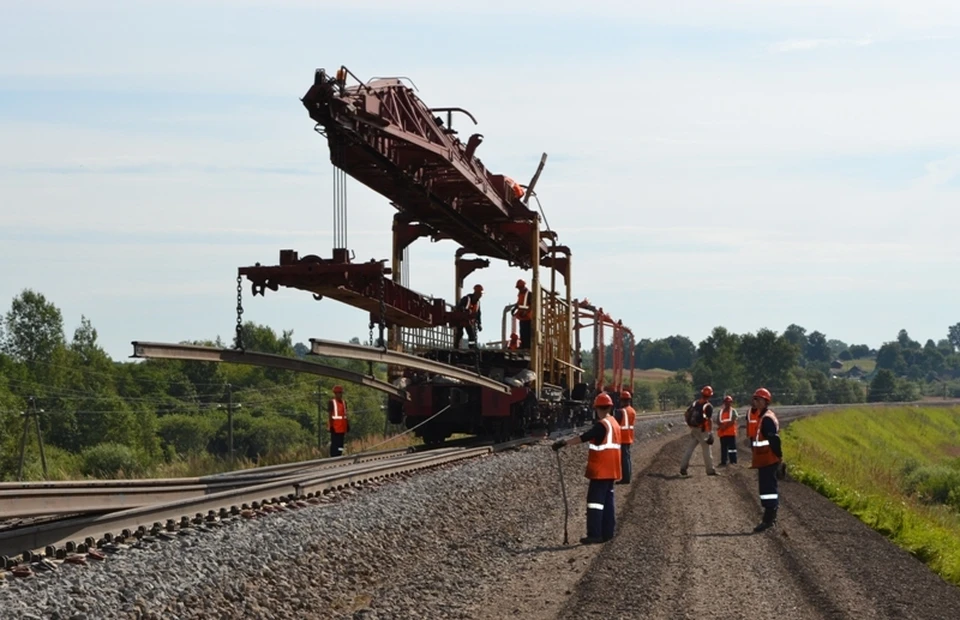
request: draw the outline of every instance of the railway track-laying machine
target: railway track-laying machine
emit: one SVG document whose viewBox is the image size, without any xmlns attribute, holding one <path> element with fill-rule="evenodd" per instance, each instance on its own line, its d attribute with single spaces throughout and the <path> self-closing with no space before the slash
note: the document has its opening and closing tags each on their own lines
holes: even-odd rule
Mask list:
<svg viewBox="0 0 960 620">
<path fill-rule="evenodd" d="M 540 215 L 528 205 L 546 160 L 546 153 L 528 185 L 521 185 L 505 175 L 491 173 L 475 155 L 484 137 L 475 132 L 462 142 L 452 123 L 456 115 L 477 124 L 472 114 L 461 108 L 429 108 L 401 78 L 376 78 L 364 83 L 343 66 L 331 75 L 319 68 L 302 101 L 319 134 L 326 138 L 334 171 L 334 245 L 330 258 L 281 249 L 278 265 L 240 267 L 237 286 L 246 276 L 255 296 L 285 286 L 313 293 L 314 300 L 332 299 L 369 312 L 370 343 L 384 351 L 401 352 L 473 372 L 504 385 L 504 390 L 398 364 L 388 364 L 388 381 L 408 391 L 408 399 L 390 397 L 387 410 L 390 422 L 412 428 L 430 444 L 456 433 L 491 435 L 500 440 L 539 427 L 551 428 L 581 422 L 590 415 L 590 400 L 598 390 L 633 386 L 633 333 L 599 307 L 573 297 L 571 285 L 571 252 L 552 230 L 542 228 Z M 488 267 L 493 258 L 528 272 L 532 316 L 529 348 L 517 349 L 515 322 L 507 307 L 502 311 L 500 340 L 481 344 L 475 349 L 454 348 L 454 330 L 468 322 L 468 315 L 455 309 L 466 279 L 476 270 Z M 391 259 L 355 263 L 347 246 L 345 183 L 348 175 L 385 197 L 395 209 Z M 455 285 L 454 304 L 409 288 L 408 246 L 422 237 L 459 243 L 454 258 Z M 588 386 L 581 362 L 581 330 L 592 333 L 593 381 Z M 606 346 L 613 347 L 612 381 L 604 385 Z M 323 353 L 322 341 L 312 341 L 314 353 Z M 379 338 L 374 343 L 373 328 L 379 327 Z"/>
</svg>

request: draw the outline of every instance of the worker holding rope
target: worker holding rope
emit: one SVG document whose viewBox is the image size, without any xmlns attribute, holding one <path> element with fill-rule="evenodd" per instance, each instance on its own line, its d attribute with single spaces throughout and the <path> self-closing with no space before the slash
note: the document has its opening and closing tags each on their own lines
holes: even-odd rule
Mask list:
<svg viewBox="0 0 960 620">
<path fill-rule="evenodd" d="M 581 443 L 588 443 L 589 450 L 585 476 L 590 480 L 587 495 L 587 536 L 579 540 L 583 544 L 600 544 L 613 538 L 615 526 L 614 482 L 621 479 L 622 474 L 620 449 L 621 429 L 613 415 L 614 402 L 607 393 L 601 393 L 595 398 L 594 405 L 596 423 L 588 430 L 579 436 L 568 439 L 558 439 L 551 447 L 557 451 L 566 446 Z"/>
</svg>

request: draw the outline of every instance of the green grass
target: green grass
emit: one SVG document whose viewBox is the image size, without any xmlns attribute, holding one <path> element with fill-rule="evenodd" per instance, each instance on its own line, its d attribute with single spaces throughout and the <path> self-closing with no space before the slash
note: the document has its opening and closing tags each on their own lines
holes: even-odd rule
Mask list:
<svg viewBox="0 0 960 620">
<path fill-rule="evenodd" d="M 785 459 L 790 465 L 792 475 L 858 517 L 862 521 L 920 559 L 947 581 L 960 586 L 960 511 L 960 488 L 953 488 L 959 478 L 950 472 L 960 472 L 960 407 L 905 407 L 893 409 L 852 408 L 822 414 L 792 423 L 784 433 Z"/>
<path fill-rule="evenodd" d="M 854 366 L 858 366 L 863 372 L 868 374 L 874 370 L 876 366 L 876 359 L 872 358 L 861 358 L 842 362 L 843 366 L 842 371 L 847 372 Z"/>
</svg>

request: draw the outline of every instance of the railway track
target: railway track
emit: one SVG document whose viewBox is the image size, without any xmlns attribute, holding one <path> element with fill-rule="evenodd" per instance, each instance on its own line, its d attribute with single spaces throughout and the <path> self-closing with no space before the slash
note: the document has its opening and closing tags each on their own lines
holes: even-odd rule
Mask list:
<svg viewBox="0 0 960 620">
<path fill-rule="evenodd" d="M 431 450 L 398 449 L 235 471 L 195 478 L 151 480 L 80 481 L 0 484 L 0 514 L 18 520 L 0 528 L 0 555 L 6 568 L 48 557 L 67 558 L 118 542 L 176 535 L 181 532 L 219 526 L 224 519 L 250 517 L 265 513 L 299 509 L 320 501 L 320 496 L 332 490 L 483 455 L 540 440 L 534 436 L 499 444 L 458 439 Z M 841 406 L 837 405 L 780 406 L 776 410 L 783 422 Z M 681 422 L 682 410 L 637 415 L 638 422 L 655 420 L 675 424 Z M 551 436 L 580 432 L 582 428 L 556 430 Z M 904 406 L 900 403 L 876 403 L 869 407 Z"/>
<path fill-rule="evenodd" d="M 104 557 L 96 550 L 135 538 L 172 536 L 181 532 L 218 526 L 224 519 L 237 516 L 251 518 L 259 514 L 300 509 L 320 502 L 319 497 L 329 491 L 477 457 L 539 441 L 538 437 L 527 437 L 499 444 L 469 447 L 445 447 L 423 452 L 397 450 L 265 468 L 255 476 L 234 472 L 196 479 L 196 485 L 184 485 L 181 480 L 161 480 L 154 486 L 144 485 L 145 481 L 109 481 L 15 485 L 41 488 L 4 489 L 5 498 L 12 506 L 18 492 L 27 504 L 39 505 L 59 492 L 58 510 L 70 511 L 71 515 L 48 521 L 28 522 L 0 531 L 0 551 L 4 568 L 11 569 L 18 565 L 47 558 L 70 559 L 88 552 L 98 559 Z M 142 504 L 129 508 L 123 503 L 138 503 Z"/>
</svg>

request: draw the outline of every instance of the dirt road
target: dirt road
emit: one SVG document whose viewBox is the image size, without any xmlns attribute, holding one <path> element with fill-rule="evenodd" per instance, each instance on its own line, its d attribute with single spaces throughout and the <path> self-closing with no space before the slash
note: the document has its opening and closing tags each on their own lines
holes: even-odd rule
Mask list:
<svg viewBox="0 0 960 620">
<path fill-rule="evenodd" d="M 894 618 L 955 619 L 960 617 L 960 589 L 946 583 L 919 562 L 813 491 L 791 481 L 783 483 L 779 527 L 757 535 L 751 531 L 760 518 L 755 471 L 748 469 L 746 450 L 741 449 L 741 465 L 722 469 L 719 477 L 706 476 L 697 450 L 686 479 L 678 475 L 685 435 L 673 433 L 638 444 L 634 447 L 635 477 L 629 488 L 617 486 L 618 530 L 615 540 L 601 546 L 581 547 L 582 517 L 571 528 L 571 546 L 540 547 L 523 552 L 537 558 L 526 578 L 507 583 L 485 617 L 562 618 L 739 618 L 757 614 L 790 619 L 835 618 Z M 575 492 L 570 499 L 572 513 L 583 513 L 582 497 Z M 571 455 L 571 470 L 586 455 Z"/>
</svg>

